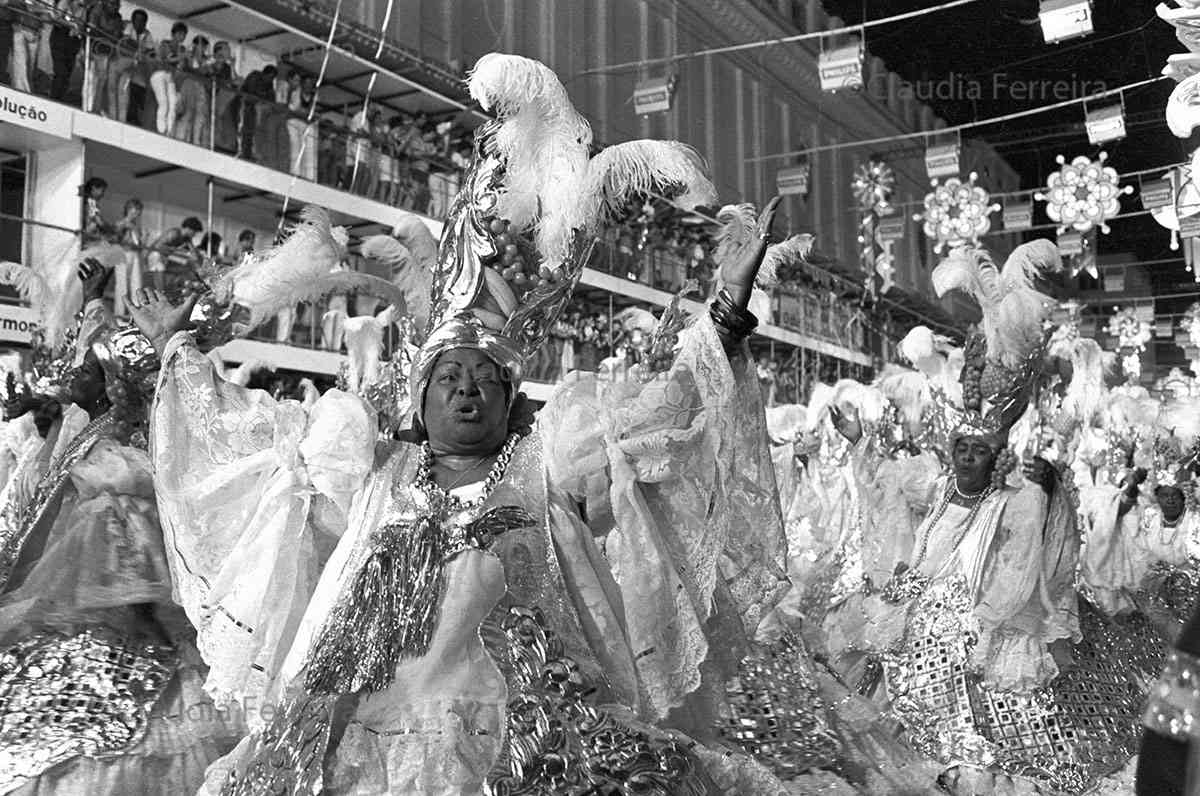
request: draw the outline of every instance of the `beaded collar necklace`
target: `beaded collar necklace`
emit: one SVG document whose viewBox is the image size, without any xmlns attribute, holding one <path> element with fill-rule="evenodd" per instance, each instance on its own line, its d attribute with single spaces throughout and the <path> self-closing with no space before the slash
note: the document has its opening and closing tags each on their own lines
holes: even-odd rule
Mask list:
<svg viewBox="0 0 1200 796">
<path fill-rule="evenodd" d="M 456 514 L 482 506 L 502 480 L 521 436 L 514 433 L 508 437 L 484 481 L 482 494 L 474 500 L 466 502 L 439 486 L 432 477 L 432 469 L 434 457 L 431 447 L 427 441 L 421 443 L 421 456 L 416 473 L 415 486 L 425 494 L 434 513 L 443 518 L 447 518 Z"/>
</svg>

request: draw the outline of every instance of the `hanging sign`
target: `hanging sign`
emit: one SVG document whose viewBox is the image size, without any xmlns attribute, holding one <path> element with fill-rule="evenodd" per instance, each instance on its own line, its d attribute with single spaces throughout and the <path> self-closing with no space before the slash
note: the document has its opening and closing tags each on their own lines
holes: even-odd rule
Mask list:
<svg viewBox="0 0 1200 796">
<path fill-rule="evenodd" d="M 1161 179 L 1143 183 L 1141 190 L 1141 201 L 1144 209 L 1151 210 L 1171 205 L 1173 201 L 1173 187 L 1170 179 Z"/>
<path fill-rule="evenodd" d="M 1124 111 L 1122 104 L 1115 104 L 1107 107 L 1091 110 L 1086 113 L 1085 124 L 1090 144 L 1099 144 L 1124 138 L 1126 134 Z"/>
<path fill-rule="evenodd" d="M 1163 319 L 1161 318 L 1156 320 L 1155 325 L 1155 336 L 1159 338 L 1170 338 L 1173 334 L 1173 322 L 1169 319 Z"/>
<path fill-rule="evenodd" d="M 777 172 L 777 192 L 782 195 L 807 195 L 809 188 L 810 168 L 809 164 L 783 169 Z"/>
<path fill-rule="evenodd" d="M 1090 34 L 1094 29 L 1091 0 L 1042 0 L 1039 9 L 1039 17 L 1044 37 L 1046 43 L 1054 43 Z"/>
<path fill-rule="evenodd" d="M 1006 205 L 1003 210 L 1003 227 L 1007 230 L 1015 230 L 1032 228 L 1033 222 L 1033 203 L 1015 203 Z"/>
<path fill-rule="evenodd" d="M 635 88 L 634 99 L 635 112 L 639 115 L 665 111 L 670 109 L 674 91 L 675 77 L 664 77 L 650 79 L 638 82 Z"/>
<path fill-rule="evenodd" d="M 863 87 L 863 49 L 861 43 L 855 43 L 820 53 L 818 63 L 821 90 L 831 92 L 842 90 Z"/>
<path fill-rule="evenodd" d="M 1068 232 L 1058 236 L 1057 243 L 1061 256 L 1074 256 L 1083 254 L 1083 237 L 1081 233 L 1077 232 Z"/>
<path fill-rule="evenodd" d="M 1187 239 L 1200 237 L 1200 215 L 1195 215 L 1180 219 L 1179 225 L 1179 233 L 1181 238 Z"/>
<path fill-rule="evenodd" d="M 960 173 L 959 154 L 959 147 L 957 143 L 928 147 L 925 156 L 928 176 L 932 179 L 949 176 L 956 176 Z"/>
<path fill-rule="evenodd" d="M 878 221 L 876 232 L 876 239 L 880 244 L 884 244 L 901 240 L 905 237 L 905 228 L 907 219 L 903 217 L 885 217 Z"/>
<path fill-rule="evenodd" d="M 1122 292 L 1125 287 L 1125 272 L 1123 268 L 1121 269 L 1114 269 L 1110 271 L 1106 271 L 1104 274 L 1103 284 L 1105 292 Z"/>
</svg>

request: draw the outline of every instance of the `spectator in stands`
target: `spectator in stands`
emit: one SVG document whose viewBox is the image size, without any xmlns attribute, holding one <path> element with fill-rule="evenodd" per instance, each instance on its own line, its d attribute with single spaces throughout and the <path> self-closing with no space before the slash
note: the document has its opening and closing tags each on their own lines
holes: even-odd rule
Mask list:
<svg viewBox="0 0 1200 796">
<path fill-rule="evenodd" d="M 174 131 L 174 138 L 208 148 L 210 140 L 211 83 L 209 78 L 212 66 L 209 50 L 209 40 L 200 33 L 193 37 L 190 51 L 181 62 L 177 78 L 179 109 Z"/>
<path fill-rule="evenodd" d="M 429 163 L 428 158 L 436 153 L 435 132 L 430 126 L 427 115 L 422 112 L 414 117 L 405 135 L 402 146 L 404 155 L 408 160 L 412 178 L 411 183 L 410 208 L 417 212 L 423 213 L 427 212 L 430 198 L 429 187 Z"/>
<path fill-rule="evenodd" d="M 238 240 L 238 250 L 234 259 L 237 263 L 241 263 L 247 257 L 254 253 L 256 241 L 256 233 L 252 230 L 248 229 L 244 229 L 239 233 Z"/>
<path fill-rule="evenodd" d="M 217 150 L 234 154 L 238 148 L 238 123 L 235 111 L 240 106 L 236 103 L 237 93 L 237 76 L 235 72 L 231 47 L 228 41 L 219 41 L 213 46 L 210 78 L 214 84 L 215 107 L 212 112 L 215 121 L 214 140 L 213 145 Z"/>
<path fill-rule="evenodd" d="M 82 213 L 82 245 L 86 246 L 110 237 L 114 229 L 103 218 L 99 202 L 105 197 L 108 185 L 104 178 L 94 177 L 88 179 L 80 189 L 80 195 L 83 200 Z"/>
<path fill-rule="evenodd" d="M 107 100 L 109 94 L 107 86 L 112 61 L 122 34 L 124 25 L 119 8 L 119 0 L 99 0 L 90 6 L 87 17 L 91 43 L 87 54 L 88 58 L 85 67 L 83 98 L 83 110 L 110 116 Z"/>
<path fill-rule="evenodd" d="M 372 197 L 383 203 L 390 203 L 391 197 L 394 192 L 393 181 L 395 174 L 395 166 L 393 157 L 389 123 L 383 119 L 382 114 L 377 111 L 374 115 L 372 127 L 372 132 L 376 154 L 376 165 L 375 169 L 377 188 Z"/>
<path fill-rule="evenodd" d="M 237 121 L 237 128 L 239 132 L 237 156 L 249 160 L 258 159 L 258 153 L 255 148 L 257 124 L 257 104 L 260 97 L 270 96 L 273 77 L 265 77 L 262 70 L 254 70 L 247 74 L 241 85 L 239 94 L 233 104 L 234 111 Z"/>
<path fill-rule="evenodd" d="M 150 78 L 150 85 L 158 105 L 156 121 L 156 130 L 163 135 L 171 135 L 174 131 L 175 122 L 179 111 L 179 101 L 177 83 L 177 75 L 187 56 L 185 43 L 188 33 L 188 26 L 184 23 L 178 22 L 173 25 L 170 38 L 162 42 L 159 47 L 158 61 Z"/>
<path fill-rule="evenodd" d="M 149 48 L 151 56 L 154 46 L 153 38 L 146 27 L 148 18 L 146 12 L 139 9 L 133 12 L 128 23 L 124 24 L 116 50 L 109 63 L 109 72 L 106 82 L 107 87 L 106 110 L 109 117 L 125 122 L 130 122 L 131 89 L 136 72 L 140 71 L 140 66 Z M 140 125 L 140 111 L 135 117 Z M 144 94 L 144 74 L 142 78 Z"/>
<path fill-rule="evenodd" d="M 399 207 L 407 207 L 410 193 L 411 171 L 408 165 L 403 148 L 407 129 L 406 121 L 403 115 L 397 114 L 390 119 L 388 125 L 388 145 L 392 158 L 393 172 L 391 182 L 391 194 L 382 200 L 387 204 Z"/>
<path fill-rule="evenodd" d="M 54 5 L 53 24 L 49 41 L 53 66 L 53 74 L 50 93 L 51 98 L 57 101 L 63 101 L 66 96 L 79 52 L 83 45 L 84 39 L 83 27 L 86 21 L 87 3 L 83 0 L 56 0 Z"/>
<path fill-rule="evenodd" d="M 309 74 L 300 77 L 298 89 L 293 90 L 289 98 L 289 109 L 291 116 L 288 121 L 289 136 L 291 143 L 292 171 L 305 179 L 316 181 L 318 177 L 318 164 L 319 144 L 316 123 L 308 123 L 308 115 L 316 100 L 317 90 L 315 78 Z"/>
<path fill-rule="evenodd" d="M 274 65 L 268 65 L 262 69 L 251 72 L 243 82 L 241 89 L 244 109 L 242 115 L 243 151 L 241 156 L 268 166 L 279 162 L 277 150 L 277 131 L 268 128 L 267 121 L 270 117 L 270 106 L 274 100 L 277 69 Z"/>
<path fill-rule="evenodd" d="M 183 220 L 178 228 L 170 228 L 166 230 L 150 243 L 147 264 L 155 288 L 162 291 L 166 285 L 166 276 L 168 264 L 193 270 L 198 263 L 198 251 L 194 243 L 195 237 L 203 231 L 203 226 L 197 217 L 188 217 Z"/>
<path fill-rule="evenodd" d="M 117 242 L 125 249 L 125 261 L 115 272 L 114 313 L 123 317 L 126 313 L 126 303 L 130 295 L 142 287 L 142 250 L 144 243 L 144 233 L 141 221 L 143 210 L 143 204 L 139 198 L 131 198 L 124 205 L 122 218 L 117 222 L 116 229 Z"/>
<path fill-rule="evenodd" d="M 366 108 L 362 108 L 352 117 L 349 127 L 349 138 L 345 153 L 345 160 L 339 184 L 344 190 L 359 194 L 365 194 L 364 185 L 370 182 L 371 142 L 370 144 L 371 124 Z"/>
<path fill-rule="evenodd" d="M 10 32 L 4 44 L 11 45 L 11 83 L 14 89 L 31 93 L 33 75 L 36 69 L 42 25 L 42 15 L 27 2 L 14 2 L 3 10 L 10 15 Z M 0 69 L 8 70 L 9 58 L 5 57 Z"/>
</svg>

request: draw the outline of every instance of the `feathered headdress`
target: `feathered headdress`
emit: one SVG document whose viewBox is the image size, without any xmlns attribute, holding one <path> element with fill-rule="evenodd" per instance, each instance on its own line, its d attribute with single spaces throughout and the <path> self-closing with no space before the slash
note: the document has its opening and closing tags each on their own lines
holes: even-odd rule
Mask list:
<svg viewBox="0 0 1200 796">
<path fill-rule="evenodd" d="M 519 383 L 525 360 L 539 349 L 575 287 L 589 257 L 599 225 L 635 195 L 652 191 L 672 197 L 685 206 L 711 202 L 716 195 L 699 155 L 681 144 L 640 141 L 618 145 L 590 158 L 591 132 L 587 122 L 577 113 L 553 72 L 536 61 L 511 55 L 489 54 L 480 59 L 468 80 L 471 95 L 498 117 L 477 129 L 473 160 L 446 219 L 433 272 L 428 333 L 412 369 L 412 396 L 421 395 L 438 354 L 455 347 L 474 347 L 485 352 Z"/>
<path fill-rule="evenodd" d="M 1034 288 L 1034 280 L 1041 276 L 1062 271 L 1062 262 L 1057 246 L 1049 240 L 1038 239 L 1017 247 L 1006 261 L 1003 270 L 997 268 L 988 252 L 981 248 L 970 246 L 957 247 L 933 270 L 932 283 L 939 298 L 954 290 L 965 292 L 977 301 L 982 311 L 982 328 L 987 344 L 987 356 L 1009 370 L 1015 370 L 1021 366 L 1030 352 L 1042 342 L 1044 322 L 1049 318 L 1054 306 L 1050 298 Z"/>
</svg>

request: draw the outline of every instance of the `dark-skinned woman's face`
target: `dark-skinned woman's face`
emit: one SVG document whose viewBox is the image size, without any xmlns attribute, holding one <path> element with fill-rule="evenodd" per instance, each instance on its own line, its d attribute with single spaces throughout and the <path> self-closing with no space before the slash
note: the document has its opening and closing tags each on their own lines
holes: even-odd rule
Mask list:
<svg viewBox="0 0 1200 796">
<path fill-rule="evenodd" d="M 955 441 L 952 454 L 954 472 L 961 486 L 973 489 L 985 487 L 990 479 L 996 456 L 991 446 L 979 437 L 962 437 Z"/>
<path fill-rule="evenodd" d="M 498 451 L 507 436 L 508 397 L 507 374 L 483 352 L 474 349 L 460 348 L 445 352 L 437 358 L 423 401 L 423 422 L 432 447 L 441 452 L 473 455 L 484 455 Z"/>
<path fill-rule="evenodd" d="M 1165 520 L 1172 521 L 1176 519 L 1183 513 L 1186 503 L 1183 491 L 1177 486 L 1160 486 L 1154 493 Z"/>
</svg>

